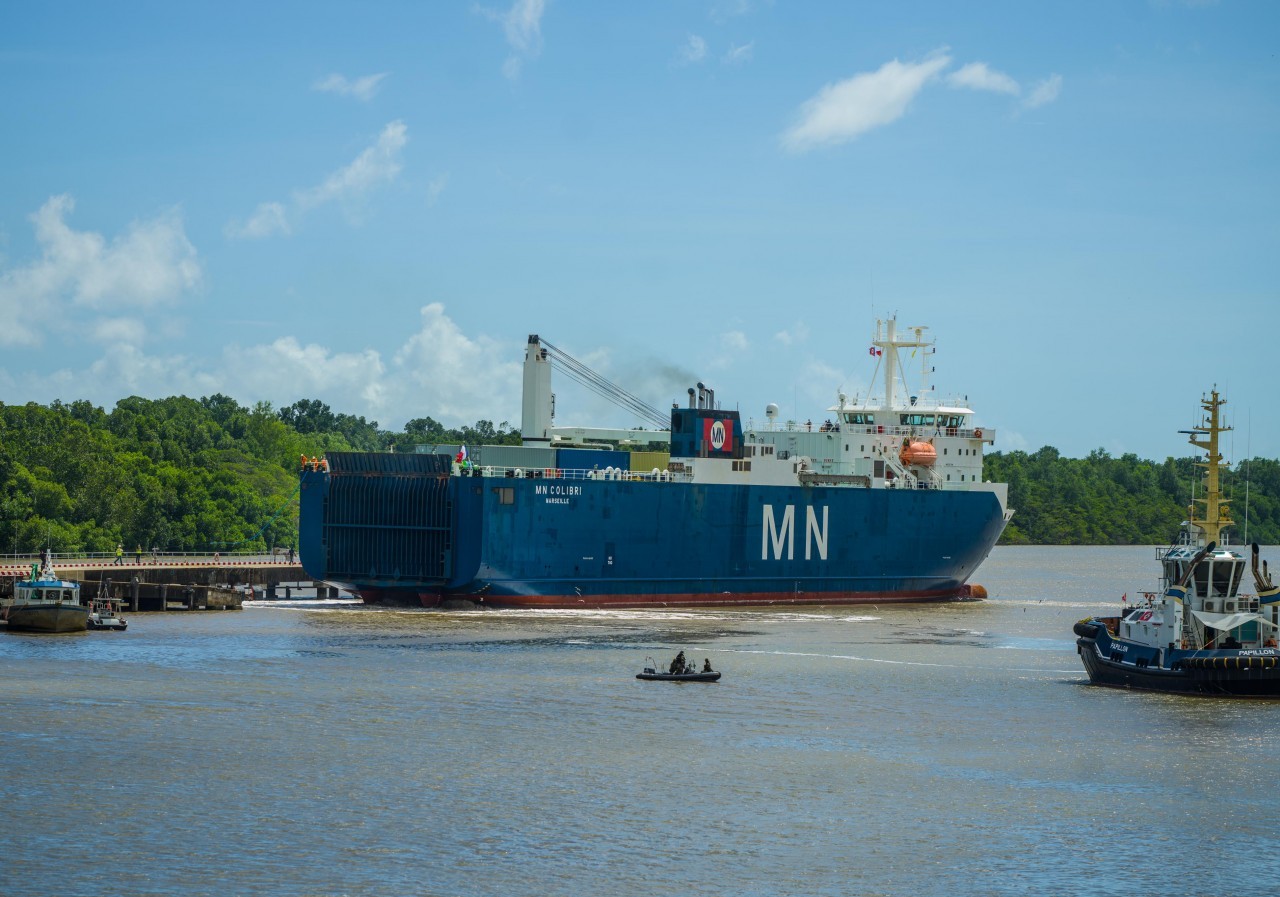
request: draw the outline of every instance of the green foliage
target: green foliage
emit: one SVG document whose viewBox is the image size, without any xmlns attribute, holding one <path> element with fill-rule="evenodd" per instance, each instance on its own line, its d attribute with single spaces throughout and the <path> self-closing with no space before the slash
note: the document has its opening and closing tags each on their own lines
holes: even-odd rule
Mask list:
<svg viewBox="0 0 1280 897">
<path fill-rule="evenodd" d="M 333 437 L 341 437 L 346 449 L 360 451 L 386 451 L 391 443 L 390 435 L 378 429 L 377 421 L 367 422 L 365 418 L 340 413 L 334 414 L 328 405 L 316 400 L 300 400 L 278 412 L 279 419 L 300 434 L 323 434 Z"/>
<path fill-rule="evenodd" d="M 398 451 L 411 451 L 415 444 L 511 445 L 522 445 L 521 431 L 504 421 L 496 426 L 490 420 L 480 420 L 475 425 L 454 429 L 447 429 L 440 423 L 428 417 L 409 421 L 406 425 L 404 435 L 394 440 Z"/>
<path fill-rule="evenodd" d="M 1002 539 L 1002 544 L 1165 544 L 1172 541 L 1186 516 L 1193 495 L 1203 495 L 1203 471 L 1194 458 L 1168 458 L 1162 463 L 1147 461 L 1129 453 L 1115 459 L 1099 448 L 1083 459 L 1064 458 L 1051 446 L 1034 452 L 992 453 L 984 459 L 984 480 L 1009 483 L 1009 504 L 1016 512 Z M 1231 513 L 1236 522 L 1233 539 L 1280 545 L 1280 463 L 1267 459 L 1255 459 L 1222 470 L 1221 489 L 1231 501 Z"/>
</svg>

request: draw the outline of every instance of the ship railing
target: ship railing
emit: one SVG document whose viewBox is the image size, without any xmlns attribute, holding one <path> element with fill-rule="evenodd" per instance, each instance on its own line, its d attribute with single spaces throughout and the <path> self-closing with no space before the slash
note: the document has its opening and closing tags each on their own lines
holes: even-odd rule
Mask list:
<svg viewBox="0 0 1280 897">
<path fill-rule="evenodd" d="M 834 423 L 830 425 L 805 422 L 788 421 L 783 424 L 767 424 L 762 428 L 758 428 L 754 419 L 748 419 L 746 426 L 747 432 L 826 432 L 859 435 L 879 435 L 895 437 L 917 438 L 946 437 L 954 438 L 977 439 L 987 443 L 994 443 L 996 432 L 993 428 L 979 427 L 956 428 L 952 427 L 935 427 L 924 425 L 874 425 Z"/>
<path fill-rule="evenodd" d="M 942 475 L 936 468 L 916 468 L 917 484 L 917 488 L 928 488 L 939 489 L 944 488 L 944 480 Z"/>
<path fill-rule="evenodd" d="M 600 469 L 527 468 L 479 465 L 468 468 L 455 466 L 455 475 L 491 478 L 514 478 L 547 479 L 570 481 L 584 481 L 588 480 L 644 482 L 691 482 L 694 478 L 690 471 L 653 469 L 649 471 L 635 471 L 612 467 Z"/>
<path fill-rule="evenodd" d="M 895 475 L 899 484 L 895 488 L 905 488 L 914 489 L 920 486 L 918 478 L 906 467 L 890 456 L 885 458 L 886 467 L 890 469 Z"/>
<path fill-rule="evenodd" d="M 274 561 L 284 561 L 288 550 L 282 547 L 270 549 L 220 550 L 215 548 L 188 551 L 172 550 L 152 551 L 148 549 L 141 552 L 142 565 L 183 565 L 210 561 L 216 553 L 224 562 L 249 562 L 270 563 Z M 117 556 L 112 552 L 69 551 L 65 552 L 51 552 L 49 556 L 55 567 L 60 565 L 85 563 L 114 565 Z M 20 552 L 0 554 L 0 565 L 40 563 L 42 553 L 38 551 Z M 137 567 L 138 552 L 130 550 L 123 553 L 121 562 Z"/>
</svg>

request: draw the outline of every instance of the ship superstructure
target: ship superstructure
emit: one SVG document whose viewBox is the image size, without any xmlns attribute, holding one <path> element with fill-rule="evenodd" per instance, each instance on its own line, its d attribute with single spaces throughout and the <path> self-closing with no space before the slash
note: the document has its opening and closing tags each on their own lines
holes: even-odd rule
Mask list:
<svg viewBox="0 0 1280 897">
<path fill-rule="evenodd" d="M 866 396 L 837 395 L 837 403 L 827 409 L 829 416 L 818 424 L 811 420 L 779 422 L 777 405 L 769 405 L 763 423 L 747 422 L 747 441 L 773 447 L 773 453 L 801 459 L 808 473 L 829 476 L 862 477 L 871 488 L 915 488 L 996 492 L 1002 506 L 1007 504 L 1006 484 L 982 482 L 983 446 L 995 443 L 996 431 L 975 425 L 973 410 L 959 400 L 942 400 L 932 385 L 935 342 L 924 338 L 925 327 L 910 327 L 904 335 L 898 331 L 896 319 L 879 320 L 868 352 L 877 360 Z M 908 382 L 908 362 L 917 357 L 921 365 L 916 382 Z"/>
</svg>

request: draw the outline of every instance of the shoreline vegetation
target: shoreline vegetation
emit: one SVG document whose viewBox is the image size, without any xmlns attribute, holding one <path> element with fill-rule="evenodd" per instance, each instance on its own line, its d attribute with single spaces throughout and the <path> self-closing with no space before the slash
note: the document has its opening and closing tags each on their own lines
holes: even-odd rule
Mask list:
<svg viewBox="0 0 1280 897">
<path fill-rule="evenodd" d="M 0 405 L 0 553 L 28 553 L 49 546 L 56 552 L 162 550 L 261 550 L 297 548 L 297 471 L 301 456 L 320 456 L 329 451 L 410 451 L 417 444 L 520 444 L 519 428 L 486 420 L 451 429 L 429 417 L 409 421 L 402 431 L 390 431 L 365 418 L 334 412 L 320 400 L 302 400 L 278 409 L 265 401 L 248 408 L 222 394 L 203 398 L 121 399 L 110 413 L 86 401 Z M 1065 458 L 1051 446 L 1032 452 L 993 452 L 984 458 L 984 480 L 1009 483 L 1009 504 L 1017 512 L 1001 539 L 1000 545 L 1114 545 L 1167 544 L 1185 518 L 1192 493 L 1200 491 L 1201 470 L 1193 457 L 1148 461 L 1129 453 L 1115 458 L 1099 448 L 1082 459 Z M 1253 457 L 1223 470 L 1223 484 L 1236 524 L 1234 539 L 1280 545 L 1280 461 Z"/>
</svg>

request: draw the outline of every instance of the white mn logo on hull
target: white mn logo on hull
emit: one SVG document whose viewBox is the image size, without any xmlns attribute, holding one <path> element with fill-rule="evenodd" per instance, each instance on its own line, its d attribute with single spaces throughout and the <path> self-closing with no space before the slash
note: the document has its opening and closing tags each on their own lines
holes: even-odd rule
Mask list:
<svg viewBox="0 0 1280 897">
<path fill-rule="evenodd" d="M 763 507 L 762 532 L 762 560 L 770 560 L 770 547 L 774 559 L 781 559 L 785 542 L 787 560 L 794 560 L 795 524 L 795 505 L 787 505 L 782 513 L 781 524 L 777 522 L 773 506 L 766 503 Z M 815 548 L 820 559 L 825 561 L 827 557 L 828 541 L 828 508 L 823 506 L 820 526 L 813 506 L 805 506 L 806 515 L 804 559 L 810 561 Z"/>
</svg>

